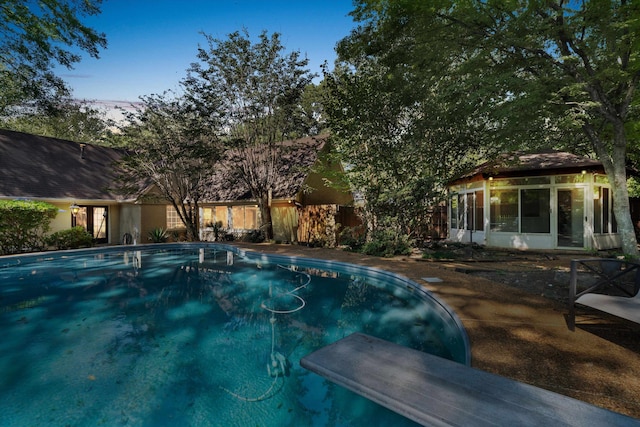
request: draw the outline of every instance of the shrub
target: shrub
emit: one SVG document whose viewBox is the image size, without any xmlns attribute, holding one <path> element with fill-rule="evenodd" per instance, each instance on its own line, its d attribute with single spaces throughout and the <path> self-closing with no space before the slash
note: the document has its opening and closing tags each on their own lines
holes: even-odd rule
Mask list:
<svg viewBox="0 0 640 427">
<path fill-rule="evenodd" d="M 32 251 L 42 250 L 45 244 L 44 237 L 45 233 L 50 230 L 50 222 L 57 214 L 58 208 L 47 203 L 31 201 L 7 200 L 0 200 L 0 253 L 5 254 L 9 254 Z"/>
<path fill-rule="evenodd" d="M 163 243 L 167 242 L 169 236 L 168 235 L 167 231 L 165 230 L 161 227 L 156 227 L 148 233 L 148 239 L 154 243 Z"/>
<path fill-rule="evenodd" d="M 355 252 L 361 250 L 365 243 L 365 234 L 363 226 L 359 226 L 355 227 L 346 227 L 341 230 L 338 241 L 339 245 L 345 246 L 346 249 Z"/>
<path fill-rule="evenodd" d="M 411 245 L 407 236 L 399 235 L 389 231 L 380 231 L 374 233 L 370 242 L 368 242 L 362 247 L 361 252 L 368 255 L 387 257 L 391 257 L 397 255 L 411 255 Z"/>
<path fill-rule="evenodd" d="M 260 243 L 264 242 L 266 238 L 265 234 L 262 230 L 254 229 L 247 233 L 245 238 L 247 242 L 254 243 Z"/>
<path fill-rule="evenodd" d="M 57 250 L 76 249 L 82 247 L 91 247 L 93 244 L 93 237 L 86 229 L 80 226 L 77 226 L 70 229 L 59 231 L 52 234 L 46 238 L 47 245 L 54 246 Z"/>
</svg>

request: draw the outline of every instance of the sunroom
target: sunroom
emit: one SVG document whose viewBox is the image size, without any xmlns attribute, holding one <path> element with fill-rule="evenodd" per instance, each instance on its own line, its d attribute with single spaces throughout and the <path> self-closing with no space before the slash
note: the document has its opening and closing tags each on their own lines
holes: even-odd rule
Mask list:
<svg viewBox="0 0 640 427">
<path fill-rule="evenodd" d="M 497 161 L 485 163 L 469 173 L 449 183 L 449 239 L 456 242 L 472 242 L 493 247 L 546 250 L 557 249 L 607 249 L 620 247 L 620 239 L 612 209 L 613 203 L 611 188 L 601 163 L 595 160 L 563 152 L 507 155 Z"/>
</svg>

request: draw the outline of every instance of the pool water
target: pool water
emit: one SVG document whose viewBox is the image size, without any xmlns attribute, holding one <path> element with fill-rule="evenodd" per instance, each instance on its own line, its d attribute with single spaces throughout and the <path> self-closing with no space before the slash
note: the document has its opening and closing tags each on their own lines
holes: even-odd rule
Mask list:
<svg viewBox="0 0 640 427">
<path fill-rule="evenodd" d="M 246 253 L 233 247 L 208 244 L 134 246 L 0 258 L 0 413 L 1 426 L 58 425 L 88 426 L 105 425 L 148 426 L 399 426 L 416 424 L 299 367 L 299 360 L 309 353 L 358 331 L 464 363 L 469 363 L 468 339 L 457 318 L 443 305 L 413 283 L 389 273 L 348 264 Z"/>
</svg>

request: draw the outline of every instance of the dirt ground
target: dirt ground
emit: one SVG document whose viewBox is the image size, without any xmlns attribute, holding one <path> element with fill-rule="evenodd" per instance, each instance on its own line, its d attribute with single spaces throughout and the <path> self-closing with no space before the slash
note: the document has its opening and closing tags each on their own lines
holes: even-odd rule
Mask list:
<svg viewBox="0 0 640 427">
<path fill-rule="evenodd" d="M 247 250 L 347 262 L 388 270 L 405 276 L 424 286 L 450 307 L 461 320 L 469 337 L 473 367 L 572 397 L 640 420 L 640 326 L 587 308 L 577 308 L 576 329 L 570 330 L 567 320 L 570 259 L 589 257 L 584 253 L 544 253 L 497 251 L 469 251 L 450 259 L 424 259 L 421 253 L 405 257 L 381 258 L 326 248 L 310 248 L 292 245 L 239 244 Z"/>
</svg>

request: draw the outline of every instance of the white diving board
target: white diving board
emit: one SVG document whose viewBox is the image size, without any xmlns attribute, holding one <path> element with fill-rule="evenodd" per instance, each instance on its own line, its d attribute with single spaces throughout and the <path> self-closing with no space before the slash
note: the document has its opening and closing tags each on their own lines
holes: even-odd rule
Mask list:
<svg viewBox="0 0 640 427">
<path fill-rule="evenodd" d="M 640 426 L 640 421 L 572 398 L 482 371 L 448 360 L 360 333 L 355 333 L 301 358 L 301 366 L 402 415 L 422 425 L 436 426 Z"/>
</svg>

